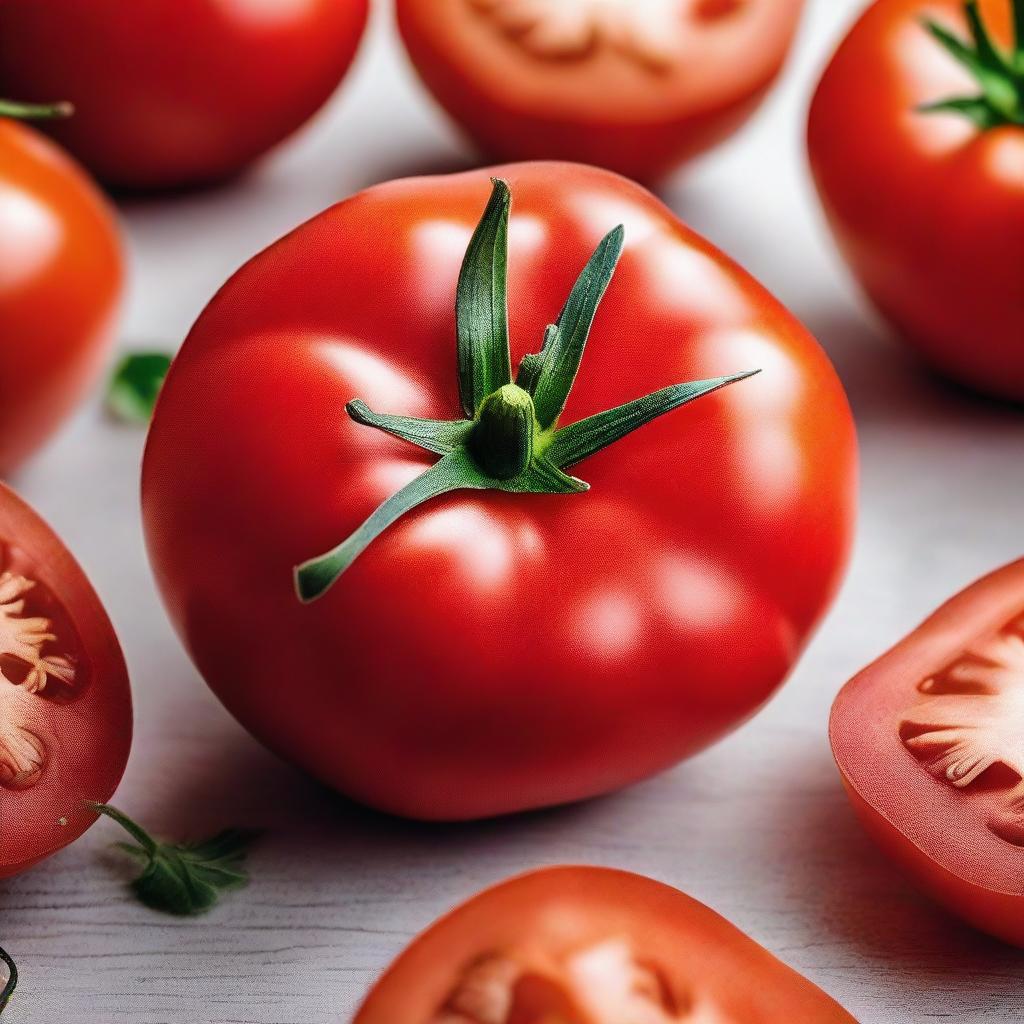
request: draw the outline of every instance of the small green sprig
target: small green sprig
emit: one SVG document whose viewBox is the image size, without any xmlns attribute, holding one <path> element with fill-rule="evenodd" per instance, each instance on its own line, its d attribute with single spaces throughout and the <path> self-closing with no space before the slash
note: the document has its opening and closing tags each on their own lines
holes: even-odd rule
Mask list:
<svg viewBox="0 0 1024 1024">
<path fill-rule="evenodd" d="M 18 983 L 18 971 L 15 962 L 7 952 L 0 946 L 0 963 L 6 966 L 7 979 L 0 991 L 0 1014 L 4 1011 L 13 995 Z"/>
<path fill-rule="evenodd" d="M 173 359 L 169 354 L 161 352 L 146 352 L 126 355 L 117 365 L 108 386 L 106 404 L 108 411 L 117 419 L 130 423 L 146 424 L 151 420 L 157 399 Z"/>
<path fill-rule="evenodd" d="M 437 462 L 382 504 L 360 527 L 332 550 L 294 568 L 294 583 L 298 598 L 306 604 L 320 598 L 382 533 L 411 510 L 440 496 L 461 490 L 490 490 L 516 494 L 579 495 L 589 491 L 589 485 L 566 471 L 654 420 L 682 406 L 753 375 L 757 370 L 673 385 L 563 427 L 559 421 L 578 374 L 591 329 L 622 252 L 625 234 L 622 225 L 607 233 L 579 275 L 555 324 L 547 326 L 540 351 L 523 357 L 513 382 L 510 349 L 508 302 L 508 228 L 512 196 L 507 182 L 492 178 L 492 193 L 465 255 L 456 293 L 456 345 L 462 420 L 430 420 L 376 412 L 355 398 L 345 408 L 353 422 L 388 433 L 440 457 Z"/>
<path fill-rule="evenodd" d="M 962 39 L 932 19 L 925 19 L 922 24 L 950 55 L 971 73 L 980 87 L 980 93 L 973 95 L 948 97 L 919 107 L 923 113 L 953 113 L 966 117 L 983 131 L 1006 125 L 1024 125 L 1024 0 L 1012 0 L 1015 32 L 1015 42 L 1009 50 L 1003 50 L 993 39 L 980 12 L 978 0 L 966 0 L 964 10 L 970 31 L 970 40 Z"/>
<path fill-rule="evenodd" d="M 143 872 L 132 883 L 132 888 L 141 902 L 152 909 L 176 916 L 196 916 L 211 910 L 223 893 L 243 888 L 250 881 L 243 864 L 247 849 L 255 837 L 254 833 L 233 829 L 224 831 L 207 840 L 193 843 L 175 844 L 160 842 L 126 815 L 109 805 L 90 803 L 92 810 L 115 821 L 133 838 L 134 843 L 118 843 L 117 847 L 144 864 Z"/>
<path fill-rule="evenodd" d="M 0 99 L 0 116 L 18 120 L 50 120 L 63 119 L 71 116 L 74 112 L 73 104 L 66 102 L 59 102 L 47 104 L 26 104 Z"/>
</svg>

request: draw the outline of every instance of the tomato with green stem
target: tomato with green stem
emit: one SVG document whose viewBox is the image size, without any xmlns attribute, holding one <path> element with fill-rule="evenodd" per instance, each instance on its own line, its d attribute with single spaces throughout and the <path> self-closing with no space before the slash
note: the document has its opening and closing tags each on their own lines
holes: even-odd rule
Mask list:
<svg viewBox="0 0 1024 1024">
<path fill-rule="evenodd" d="M 811 163 L 825 209 L 846 260 L 877 309 L 915 349 L 944 374 L 983 392 L 1024 401 L 1024 296 L 1019 267 L 1024 241 L 1024 0 L 876 0 L 845 38 L 823 77 L 812 104 L 808 136 Z"/>
<path fill-rule="evenodd" d="M 1018 561 L 980 580 L 947 603 L 904 640 L 846 685 L 833 706 L 830 728 L 832 747 L 849 798 L 871 837 L 929 894 L 976 927 L 1024 947 L 1024 763 L 1019 736 L 1024 725 L 1024 561 Z"/>
<path fill-rule="evenodd" d="M 205 185 L 235 175 L 302 126 L 331 96 L 352 64 L 367 21 L 370 0 L 152 0 L 127 4 L 119 0 L 4 0 L 0 5 L 0 92 L 38 100 L 57 95 L 75 104 L 76 118 L 51 127 L 54 135 L 107 185 L 133 189 L 166 189 Z"/>
<path fill-rule="evenodd" d="M 0 484 L 0 823 L 0 879 L 19 873 L 76 840 L 97 818 L 84 801 L 109 798 L 121 779 L 129 752 L 132 724 L 129 684 L 123 655 L 106 612 L 78 564 L 45 522 L 10 489 Z"/>
<path fill-rule="evenodd" d="M 766 1024 L 855 1024 L 855 1020 L 824 992 L 784 964 L 712 910 L 671 887 L 636 874 L 602 868 L 575 866 L 545 868 L 511 879 L 482 892 L 444 916 L 412 942 L 371 990 L 352 1024 L 618 1024 L 681 1024 L 685 1021 L 730 1021 Z"/>
<path fill-rule="evenodd" d="M 568 164 L 523 164 L 486 172 L 399 181 L 372 188 L 327 211 L 253 259 L 214 298 L 175 359 L 157 404 L 143 469 L 143 514 L 150 557 L 168 609 L 199 669 L 226 706 L 262 741 L 343 792 L 385 810 L 426 819 L 466 819 L 570 801 L 618 788 L 662 769 L 708 745 L 754 712 L 785 678 L 834 593 L 845 565 L 854 517 L 856 443 L 846 396 L 820 347 L 772 296 L 640 187 L 605 171 Z"/>
<path fill-rule="evenodd" d="M 0 380 L 0 474 L 8 475 L 48 440 L 78 404 L 99 373 L 111 341 L 123 283 L 123 253 L 114 213 L 86 174 L 56 146 L 22 121 L 29 119 L 61 119 L 69 113 L 65 104 L 37 107 L 0 101 Z"/>
</svg>

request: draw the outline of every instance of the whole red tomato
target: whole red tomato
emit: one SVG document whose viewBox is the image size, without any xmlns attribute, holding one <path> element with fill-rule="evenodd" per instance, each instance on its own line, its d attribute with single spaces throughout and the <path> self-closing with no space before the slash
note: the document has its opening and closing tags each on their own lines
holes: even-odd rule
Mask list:
<svg viewBox="0 0 1024 1024">
<path fill-rule="evenodd" d="M 89 179 L 62 151 L 32 128 L 2 115 L 21 109 L 0 102 L 0 473 L 7 474 L 51 436 L 96 377 L 112 336 L 122 286 L 123 270 L 121 245 L 113 213 Z"/>
<path fill-rule="evenodd" d="M 121 0 L 4 0 L 0 5 L 0 92 L 39 102 L 57 98 L 73 102 L 77 116 L 53 126 L 53 134 L 107 184 L 136 189 L 158 189 L 206 184 L 232 176 L 299 128 L 326 102 L 351 64 L 367 19 L 368 0 L 151 0 L 125 3 Z"/>
<path fill-rule="evenodd" d="M 97 818 L 84 802 L 109 799 L 124 771 L 131 740 L 131 701 L 125 662 L 108 617 L 80 567 L 52 531 L 31 508 L 0 483 L 0 825 L 0 879 L 18 873 L 77 839 Z"/>
<path fill-rule="evenodd" d="M 957 0 L 877 0 L 841 44 L 816 93 L 810 114 L 809 145 L 811 162 L 825 208 L 843 252 L 867 294 L 901 335 L 944 373 L 977 389 L 1024 401 L 1024 294 L 1019 259 L 1024 247 L 1024 78 L 1024 0 L 982 0 L 980 7 Z M 1011 53 L 1011 13 L 1017 24 L 1016 57 Z M 968 66 L 984 81 L 976 82 Z"/>
<path fill-rule="evenodd" d="M 554 867 L 525 874 L 484 891 L 436 922 L 402 953 L 368 995 L 352 1024 L 477 1024 L 623 1024 L 627 1021 L 663 1024 L 685 1021 L 731 1021 L 759 1024 L 855 1024 L 855 1020 L 832 999 L 710 909 L 669 886 L 635 874 L 593 867 Z"/>
<path fill-rule="evenodd" d="M 700 750 L 752 714 L 784 679 L 830 600 L 844 568 L 854 516 L 855 438 L 845 394 L 820 347 L 773 297 L 639 186 L 602 170 L 567 164 L 525 164 L 499 169 L 509 188 L 480 172 L 388 182 L 336 205 L 256 257 L 228 282 L 198 321 L 174 363 L 157 406 L 144 463 L 143 512 L 150 556 L 168 608 L 201 672 L 230 710 L 263 742 L 344 792 L 385 810 L 426 819 L 466 819 L 569 801 L 627 785 Z M 593 320 L 586 358 L 560 415 Z M 685 411 L 659 415 L 705 394 Z M 615 439 L 657 416 L 635 436 Z"/>
<path fill-rule="evenodd" d="M 397 0 L 397 14 L 403 38 L 421 78 L 452 117 L 490 157 L 501 160 L 562 159 L 597 164 L 645 182 L 659 179 L 688 158 L 729 136 L 754 112 L 781 68 L 795 31 L 804 0 L 577 0 L 569 5 L 562 0 Z"/>
<path fill-rule="evenodd" d="M 1024 947 L 1024 762 L 1020 741 L 1024 712 L 1024 560 L 984 578 L 946 604 L 906 639 L 846 685 L 833 707 L 830 730 L 833 750 L 852 804 L 871 836 L 910 876 L 937 900 L 977 927 Z"/>
</svg>

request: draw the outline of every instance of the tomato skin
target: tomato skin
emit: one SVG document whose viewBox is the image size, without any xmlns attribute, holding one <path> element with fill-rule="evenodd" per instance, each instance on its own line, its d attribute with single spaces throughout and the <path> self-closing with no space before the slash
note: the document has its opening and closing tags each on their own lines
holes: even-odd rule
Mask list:
<svg viewBox="0 0 1024 1024">
<path fill-rule="evenodd" d="M 830 725 L 832 747 L 846 791 L 861 822 L 883 851 L 922 889 L 950 911 L 980 929 L 1016 945 L 1024 946 L 1024 884 L 1021 869 L 1024 853 L 1019 835 L 1000 834 L 992 825 L 1019 780 L 1014 752 L 1008 749 L 1009 764 L 996 757 L 986 774 L 962 788 L 928 767 L 928 758 L 916 756 L 904 737 L 916 733 L 920 722 L 929 722 L 932 733 L 955 724 L 972 725 L 970 702 L 997 699 L 998 687 L 981 690 L 977 666 L 996 665 L 1007 690 L 1024 683 L 1024 559 L 983 578 L 942 607 L 903 641 L 846 685 L 833 706 Z M 987 639 L 1015 621 L 1017 626 L 1007 632 L 1020 659 L 1002 666 L 990 655 Z M 950 691 L 960 698 L 962 723 L 949 719 Z M 957 680 L 961 686 L 931 690 L 925 685 L 930 679 Z M 949 739 L 952 750 L 964 738 L 962 731 Z M 1010 804 L 1011 816 L 1018 817 L 1020 809 Z M 940 694 L 929 707 L 929 694 Z M 914 714 L 915 704 L 923 708 L 923 714 Z"/>
<path fill-rule="evenodd" d="M 169 612 L 200 671 L 224 703 L 258 739 L 339 790 L 377 808 L 422 819 L 469 819 L 571 801 L 625 786 L 702 749 L 752 714 L 781 683 L 833 595 L 846 563 L 855 510 L 856 444 L 846 397 L 823 353 L 796 320 L 742 270 L 684 226 L 645 189 L 605 171 L 568 164 L 526 164 L 380 185 L 335 206 L 257 256 L 224 287 L 197 323 L 175 361 L 158 404 L 144 459 L 142 499 L 148 551 Z M 490 173 L 511 185 L 510 296 L 513 364 L 535 349 L 601 237 L 621 220 L 627 245 L 596 322 L 563 422 L 568 423 L 673 383 L 762 366 L 763 374 L 678 411 L 579 465 L 592 490 L 585 496 L 454 494 L 426 505 L 386 531 L 322 599 L 302 607 L 293 591 L 292 568 L 350 533 L 392 492 L 431 463 L 420 451 L 349 420 L 344 404 L 357 396 L 375 408 L 434 418 L 458 416 L 453 298 L 465 247 L 490 193 Z"/>
<path fill-rule="evenodd" d="M 46 588 L 60 609 L 54 625 L 54 651 L 75 655 L 75 678 L 67 691 L 56 691 L 52 678 L 41 694 L 29 695 L 10 680 L 5 658 L 0 684 L 0 732 L 14 724 L 22 726 L 41 742 L 46 760 L 38 780 L 24 787 L 5 784 L 0 772 L 0 879 L 18 874 L 73 842 L 97 820 L 84 801 L 104 801 L 113 794 L 123 774 L 131 745 L 132 713 L 127 667 L 110 620 L 80 566 L 47 524 L 9 488 L 0 483 L 0 539 L 5 571 L 24 572 L 36 584 L 27 594 L 26 616 L 41 613 L 31 602 L 39 588 Z M 0 609 L 0 619 L 6 631 L 6 609 Z M 0 749 L 0 768 L 5 759 Z"/>
<path fill-rule="evenodd" d="M 608 940 L 625 940 L 643 964 L 657 968 L 675 1006 L 701 1008 L 712 1019 L 728 1019 L 753 1024 L 800 1021 L 804 1024 L 850 1024 L 855 1020 L 832 999 L 710 909 L 673 888 L 640 875 L 604 868 L 574 866 L 545 868 L 508 880 L 480 893 L 437 921 L 408 946 L 370 992 L 352 1024 L 432 1023 L 465 969 L 481 958 L 518 947 L 554 960 Z M 548 1019 L 539 1014 L 530 1020 Z"/>
<path fill-rule="evenodd" d="M 0 6 L 0 93 L 24 101 L 70 100 L 77 110 L 74 118 L 47 127 L 107 185 L 133 189 L 166 189 L 215 183 L 234 175 L 299 128 L 329 99 L 353 60 L 367 20 L 370 0 L 166 0 L 126 5 L 119 0 L 46 0 L 5 0 Z"/>
<path fill-rule="evenodd" d="M 1004 127 L 982 132 L 957 115 L 916 112 L 918 105 L 976 91 L 969 77 L 919 24 L 927 15 L 967 36 L 962 0 L 876 0 L 845 38 L 819 85 L 811 109 L 808 137 L 811 165 L 828 218 L 846 260 L 868 296 L 900 335 L 941 372 L 974 388 L 1007 398 L 1024 401 L 1024 295 L 1019 276 L 1019 254 L 1024 244 L 1024 128 Z M 1004 44 L 1010 40 L 1010 0 L 982 0 L 981 8 L 987 24 Z"/>
<path fill-rule="evenodd" d="M 81 170 L 51 142 L 27 125 L 0 118 L 0 335 L 4 340 L 0 348 L 0 473 L 6 475 L 45 442 L 77 404 L 98 373 L 112 337 L 122 287 L 123 259 L 120 238 L 112 210 Z"/>
<path fill-rule="evenodd" d="M 489 159 L 501 162 L 546 159 L 573 161 L 602 166 L 644 183 L 657 182 L 683 163 L 736 132 L 757 109 L 782 67 L 802 10 L 803 0 L 746 3 L 743 17 L 757 20 L 740 45 L 720 54 L 701 53 L 702 46 L 674 55 L 674 67 L 654 69 L 601 46 L 575 59 L 545 57 L 524 50 L 514 33 L 503 32 L 464 0 L 396 0 L 398 22 L 406 48 L 423 82 L 455 122 L 473 139 Z M 704 25 L 696 20 L 690 31 L 716 40 L 734 14 Z"/>
</svg>

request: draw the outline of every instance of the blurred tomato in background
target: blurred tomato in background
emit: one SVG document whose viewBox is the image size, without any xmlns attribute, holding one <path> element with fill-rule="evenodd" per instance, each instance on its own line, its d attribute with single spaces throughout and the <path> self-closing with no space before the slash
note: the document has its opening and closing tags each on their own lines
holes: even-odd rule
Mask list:
<svg viewBox="0 0 1024 1024">
<path fill-rule="evenodd" d="M 825 209 L 847 261 L 871 300 L 904 338 L 942 372 L 974 388 L 1010 399 L 1024 400 L 1024 280 L 1021 273 L 1024 238 L 1024 0 L 985 0 L 966 9 L 962 0 L 881 0 L 871 5 L 840 46 L 817 90 L 811 109 L 808 140 L 811 163 Z M 1019 23 L 1015 48 L 1011 17 Z"/>
<path fill-rule="evenodd" d="M 0 115 L 0 472 L 6 475 L 49 438 L 95 379 L 112 336 L 123 276 L 121 245 L 113 212 L 89 178 L 63 151 L 32 127 Z M 0 114 L 13 108 L 0 103 Z"/>
<path fill-rule="evenodd" d="M 0 94 L 28 101 L 70 100 L 77 116 L 52 127 L 53 134 L 108 185 L 136 189 L 161 189 L 207 184 L 234 175 L 302 125 L 326 102 L 350 66 L 368 18 L 368 0 L 147 0 L 133 4 L 117 0 L 5 0 L 0 5 Z"/>
<path fill-rule="evenodd" d="M 421 77 L 447 111 L 489 157 L 500 160 L 559 159 L 600 165 L 647 183 L 659 179 L 687 159 L 730 135 L 753 113 L 780 70 L 797 26 L 803 0 L 575 0 L 571 5 L 557 0 L 397 0 L 398 19 L 404 41 Z"/>
</svg>

